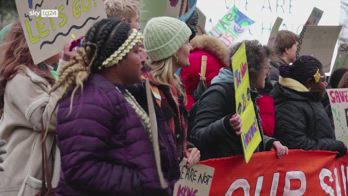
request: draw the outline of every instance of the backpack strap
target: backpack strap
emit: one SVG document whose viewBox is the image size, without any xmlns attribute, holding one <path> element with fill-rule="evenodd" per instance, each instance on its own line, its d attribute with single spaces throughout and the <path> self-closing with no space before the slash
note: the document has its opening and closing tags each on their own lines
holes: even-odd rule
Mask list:
<svg viewBox="0 0 348 196">
<path fill-rule="evenodd" d="M 150 83 L 150 88 L 152 93 L 155 98 L 155 100 L 159 107 L 161 107 L 161 100 L 162 100 L 160 92 L 157 86 L 154 85 Z"/>
<path fill-rule="evenodd" d="M 207 56 L 205 55 L 204 54 L 201 58 L 200 76 L 200 80 L 206 81 L 206 76 L 207 60 Z"/>
</svg>

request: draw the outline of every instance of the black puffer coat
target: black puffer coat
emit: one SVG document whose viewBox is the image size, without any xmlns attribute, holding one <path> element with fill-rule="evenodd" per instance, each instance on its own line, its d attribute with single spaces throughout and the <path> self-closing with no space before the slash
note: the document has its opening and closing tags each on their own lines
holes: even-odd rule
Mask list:
<svg viewBox="0 0 348 196">
<path fill-rule="evenodd" d="M 335 139 L 335 133 L 328 116 L 320 100 L 320 94 L 308 92 L 300 92 L 286 87 L 279 84 L 276 84 L 271 94 L 274 98 L 275 102 L 276 116 L 275 138 L 279 139 L 283 145 L 285 145 L 290 149 L 319 150 L 325 150 L 338 151 L 341 155 L 345 154 L 347 149 L 343 143 Z"/>
<path fill-rule="evenodd" d="M 241 140 L 241 136 L 235 134 L 235 132 L 229 122 L 231 116 L 236 113 L 235 104 L 235 96 L 232 72 L 228 69 L 221 69 L 219 75 L 213 79 L 212 86 L 209 87 L 196 104 L 190 113 L 191 116 L 194 109 L 195 114 L 192 131 L 190 137 L 191 141 L 197 146 L 201 153 L 201 160 L 213 158 L 224 157 L 243 154 L 243 150 Z M 269 150 L 275 140 L 263 134 L 261 126 L 259 126 L 261 131 L 262 141 L 258 147 L 257 151 Z M 256 97 L 256 95 L 252 95 L 252 99 Z"/>
</svg>

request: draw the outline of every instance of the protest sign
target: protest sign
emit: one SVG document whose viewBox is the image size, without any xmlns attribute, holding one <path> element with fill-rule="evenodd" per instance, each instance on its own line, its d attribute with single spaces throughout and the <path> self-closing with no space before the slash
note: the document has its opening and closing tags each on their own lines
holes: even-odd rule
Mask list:
<svg viewBox="0 0 348 196">
<path fill-rule="evenodd" d="M 330 0 L 329 2 L 326 0 L 307 0 L 303 1 L 295 0 L 226 0 L 222 1 L 198 1 L 196 6 L 204 12 L 207 18 L 206 30 L 209 32 L 225 14 L 229 10 L 234 6 L 238 7 L 239 10 L 255 21 L 255 23 L 249 27 L 247 32 L 243 34 L 239 40 L 249 39 L 256 39 L 265 45 L 269 39 L 273 24 L 277 17 L 280 17 L 284 19 L 279 30 L 288 30 L 298 34 L 300 34 L 314 6 L 318 8 L 324 12 L 318 25 L 338 25 L 340 16 L 341 0 Z"/>
<path fill-rule="evenodd" d="M 193 166 L 189 169 L 186 165 L 187 162 L 185 158 L 181 163 L 180 165 L 180 169 L 181 173 L 179 181 L 175 184 L 174 188 L 174 192 L 173 196 L 185 196 L 190 195 L 194 196 L 195 195 L 204 196 L 208 196 L 209 194 L 213 176 L 214 174 L 214 168 L 210 167 L 206 165 L 202 165 L 198 164 Z"/>
<path fill-rule="evenodd" d="M 331 62 L 334 50 L 341 28 L 341 26 L 307 26 L 304 35 L 300 52 L 300 55 L 310 55 L 316 58 L 322 63 L 324 72 L 329 72 L 331 67 Z"/>
<path fill-rule="evenodd" d="M 327 89 L 328 96 L 329 96 L 332 114 L 333 120 L 334 120 L 335 132 L 336 139 L 341 141 L 345 143 L 346 146 L 348 146 L 348 89 Z"/>
<path fill-rule="evenodd" d="M 305 24 L 305 26 L 313 26 L 318 25 L 319 22 L 323 14 L 323 11 L 315 7 L 314 7 L 310 15 Z"/>
<path fill-rule="evenodd" d="M 197 0 L 160 0 L 162 1 L 154 0 L 143 0 L 141 1 L 140 2 L 140 25 L 142 30 L 143 30 L 146 24 L 150 19 L 154 17 L 167 16 L 178 18 L 183 21 L 187 21 L 192 15 L 196 8 L 196 6 Z"/>
<path fill-rule="evenodd" d="M 20 22 L 23 28 L 29 49 L 35 64 L 39 63 L 63 50 L 64 45 L 70 41 L 72 33 L 77 37 L 83 36 L 86 32 L 96 21 L 106 17 L 103 1 L 89 0 L 82 1 L 80 0 L 53 1 L 45 0 L 36 0 L 30 1 L 16 0 L 16 4 Z"/>
<path fill-rule="evenodd" d="M 299 36 L 297 48 L 296 55 L 298 59 L 298 55 L 299 56 L 302 44 L 305 31 L 307 26 L 314 26 L 318 25 L 319 22 L 323 14 L 323 11 L 315 7 L 314 7 L 312 11 L 303 28 Z"/>
<path fill-rule="evenodd" d="M 208 34 L 212 35 L 219 38 L 221 40 L 228 46 L 231 46 L 233 42 L 236 42 L 237 38 L 242 34 L 247 31 L 248 27 L 254 23 L 254 21 L 244 14 L 236 7 L 234 6 L 223 18 L 219 20 L 219 21 Z"/>
<path fill-rule="evenodd" d="M 272 48 L 278 32 L 279 30 L 279 28 L 283 20 L 282 18 L 278 17 L 277 17 L 276 21 L 275 21 L 273 26 L 271 32 L 267 45 L 268 47 Z"/>
<path fill-rule="evenodd" d="M 223 195 L 227 196 L 266 195 L 272 196 L 279 195 L 342 195 L 346 195 L 348 187 L 348 154 L 340 158 L 336 158 L 336 153 L 327 151 L 314 151 L 290 150 L 288 155 L 284 156 L 280 159 L 276 157 L 275 152 L 259 152 L 254 154 L 252 159 L 247 165 L 244 161 L 242 156 L 237 156 L 226 158 L 207 160 L 200 163 L 214 168 L 214 174 L 210 191 L 210 196 Z"/>
<path fill-rule="evenodd" d="M 332 70 L 332 72 L 336 70 L 336 69 L 343 68 L 348 68 L 348 45 L 347 43 L 343 43 L 339 46 L 335 61 L 334 66 Z"/>
<path fill-rule="evenodd" d="M 241 137 L 243 149 L 245 160 L 247 162 L 249 161 L 253 153 L 261 142 L 261 136 L 259 127 L 254 108 L 254 105 L 251 99 L 249 75 L 248 68 L 245 43 L 242 43 L 240 47 L 233 56 L 231 60 L 232 67 L 233 73 L 235 94 L 236 108 L 236 113 L 241 116 L 242 124 L 242 132 Z"/>
<path fill-rule="evenodd" d="M 201 10 L 197 8 L 198 18 L 197 30 L 197 34 L 205 34 L 205 29 L 206 17 Z"/>
</svg>

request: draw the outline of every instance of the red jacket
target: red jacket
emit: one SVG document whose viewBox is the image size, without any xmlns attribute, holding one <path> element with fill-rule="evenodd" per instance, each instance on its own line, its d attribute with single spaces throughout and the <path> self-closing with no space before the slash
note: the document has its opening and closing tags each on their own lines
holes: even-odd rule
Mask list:
<svg viewBox="0 0 348 196">
<path fill-rule="evenodd" d="M 193 93 L 197 87 L 200 79 L 201 61 L 203 55 L 207 56 L 206 81 L 207 86 L 209 87 L 211 81 L 219 72 L 220 68 L 227 65 L 228 51 L 227 47 L 219 40 L 214 37 L 206 35 L 198 35 L 190 42 L 194 49 L 191 52 L 189 58 L 190 66 L 182 68 L 180 74 L 184 87 L 186 91 L 187 100 L 186 109 L 190 110 L 195 101 L 194 102 Z"/>
<path fill-rule="evenodd" d="M 259 114 L 261 119 L 261 125 L 265 135 L 272 137 L 274 133 L 275 123 L 275 112 L 274 101 L 272 97 L 264 95 L 256 100 L 257 105 L 259 110 Z"/>
</svg>

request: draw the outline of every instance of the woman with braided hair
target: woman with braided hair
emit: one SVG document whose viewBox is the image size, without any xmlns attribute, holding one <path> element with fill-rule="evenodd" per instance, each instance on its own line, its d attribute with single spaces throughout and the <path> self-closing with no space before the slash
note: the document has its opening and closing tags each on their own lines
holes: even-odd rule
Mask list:
<svg viewBox="0 0 348 196">
<path fill-rule="evenodd" d="M 60 87 L 66 94 L 59 102 L 57 118 L 57 124 L 58 146 L 61 152 L 62 168 L 60 180 L 57 190 L 57 195 L 171 195 L 173 185 L 179 176 L 178 164 L 174 167 L 158 166 L 155 161 L 155 157 L 151 138 L 152 134 L 149 116 L 126 88 L 126 86 L 141 81 L 141 60 L 139 49 L 142 39 L 141 33 L 131 28 L 128 24 L 115 19 L 103 19 L 92 26 L 87 33 L 82 47 L 78 49 L 77 53 L 68 64 L 61 67 L 58 80 L 53 88 L 53 92 Z M 166 138 L 166 146 L 173 146 L 174 150 L 161 153 L 161 160 L 175 160 L 175 145 L 171 138 Z M 159 132 L 159 138 L 165 137 Z M 158 171 L 162 169 L 163 173 Z"/>
<path fill-rule="evenodd" d="M 54 80 L 47 65 L 57 63 L 59 59 L 59 54 L 53 56 L 38 65 L 35 65 L 31 56 L 22 27 L 19 21 L 11 25 L 11 29 L 0 48 L 1 53 L 0 70 L 0 111 L 3 110 L 0 121 L 0 138 L 7 141 L 6 149 L 7 155 L 3 164 L 4 172 L 0 173 L 0 195 L 18 195 L 21 188 L 27 183 L 31 184 L 42 179 L 41 169 L 42 165 L 41 159 L 42 155 L 41 142 L 41 132 L 48 123 L 48 134 L 46 138 L 47 150 L 49 153 L 55 136 L 55 124 L 56 120 L 54 110 L 59 95 L 59 91 L 49 94 L 50 89 L 54 82 Z"/>
</svg>

